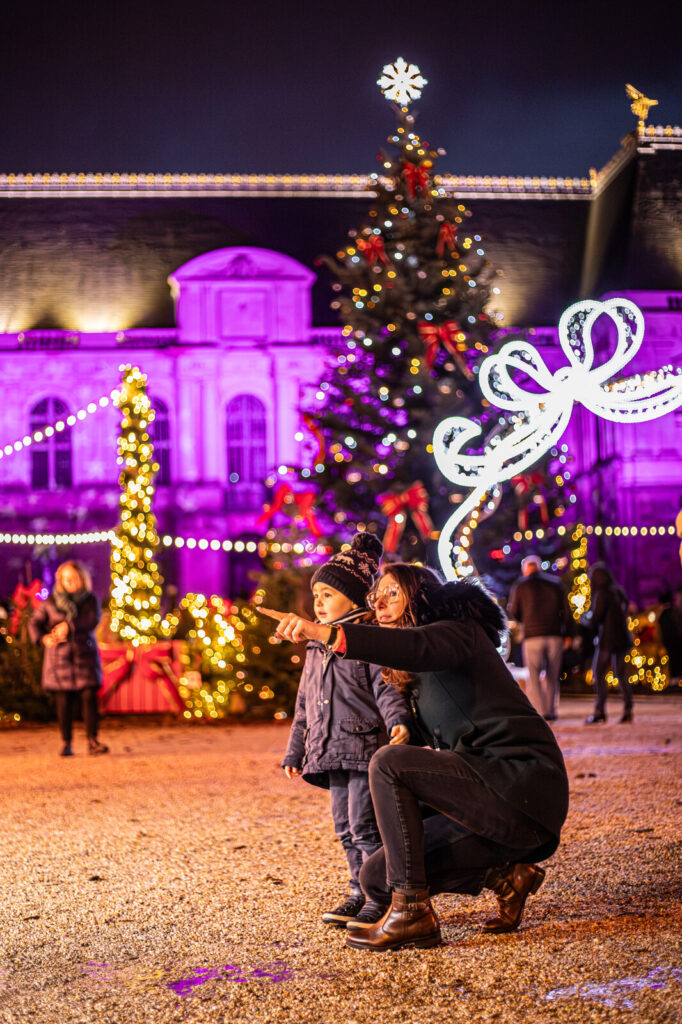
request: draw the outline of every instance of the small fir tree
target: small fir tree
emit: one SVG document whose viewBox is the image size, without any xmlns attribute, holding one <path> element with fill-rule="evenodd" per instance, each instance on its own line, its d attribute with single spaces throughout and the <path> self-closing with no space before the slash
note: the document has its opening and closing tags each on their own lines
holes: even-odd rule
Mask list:
<svg viewBox="0 0 682 1024">
<path fill-rule="evenodd" d="M 12 723 L 24 720 L 45 721 L 55 717 L 54 695 L 43 690 L 41 684 L 43 647 L 33 643 L 28 634 L 28 622 L 34 610 L 35 601 L 24 601 L 16 604 L 9 623 L 9 629 L 0 635 L 0 722 Z"/>
</svg>

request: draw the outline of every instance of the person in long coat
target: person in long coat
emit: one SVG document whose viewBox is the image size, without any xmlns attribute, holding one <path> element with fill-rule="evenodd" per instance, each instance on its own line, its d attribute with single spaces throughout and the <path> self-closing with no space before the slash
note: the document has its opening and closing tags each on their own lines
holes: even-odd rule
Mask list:
<svg viewBox="0 0 682 1024">
<path fill-rule="evenodd" d="M 552 731 L 518 687 L 497 650 L 507 627 L 502 611 L 481 585 L 466 581 L 444 584 L 429 569 L 394 563 L 385 567 L 370 601 L 379 625 L 323 627 L 289 614 L 280 618 L 277 635 L 296 642 L 306 637 L 330 644 L 340 655 L 385 666 L 385 679 L 407 689 L 423 746 L 382 747 L 370 762 L 370 784 L 383 847 L 365 862 L 359 879 L 368 900 L 385 903 L 386 911 L 378 923 L 364 928 L 350 921 L 346 944 L 359 949 L 386 950 L 408 945 L 428 947 L 441 941 L 440 927 L 429 896 L 440 892 L 479 893 L 484 886 L 495 891 L 499 911 L 484 924 L 484 932 L 508 932 L 518 927 L 527 897 L 538 890 L 546 872 L 534 862 L 548 858 L 557 849 L 568 806 L 568 780 L 563 758 Z M 437 812 L 424 819 L 423 805 Z"/>
<path fill-rule="evenodd" d="M 628 651 L 632 646 L 632 637 L 628 629 L 627 608 L 628 602 L 625 593 L 617 583 L 608 567 L 601 563 L 595 563 L 590 572 L 590 582 L 592 594 L 592 609 L 582 617 L 581 621 L 592 633 L 596 641 L 592 665 L 595 700 L 594 710 L 586 720 L 586 724 L 606 723 L 606 703 L 608 691 L 606 677 L 609 667 L 618 680 L 623 700 L 623 708 L 620 723 L 630 723 L 633 719 L 633 696 L 628 677 L 625 658 Z"/>
<path fill-rule="evenodd" d="M 72 725 L 79 703 L 81 704 L 90 754 L 108 753 L 108 748 L 98 740 L 98 691 L 102 683 L 101 663 L 94 631 L 100 619 L 100 604 L 92 589 L 89 575 L 83 566 L 75 561 L 67 561 L 57 568 L 54 587 L 51 594 L 32 615 L 28 625 L 29 634 L 33 642 L 44 647 L 42 683 L 44 689 L 55 693 L 58 719 L 63 745 L 60 756 L 72 756 Z"/>
</svg>

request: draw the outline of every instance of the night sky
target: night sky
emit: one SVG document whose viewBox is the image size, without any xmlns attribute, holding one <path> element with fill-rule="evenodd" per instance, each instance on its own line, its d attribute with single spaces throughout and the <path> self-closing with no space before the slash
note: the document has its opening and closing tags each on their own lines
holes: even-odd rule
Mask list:
<svg viewBox="0 0 682 1024">
<path fill-rule="evenodd" d="M 87 171 L 366 172 L 375 170 L 375 154 L 393 125 L 393 113 L 375 83 L 383 65 L 401 55 L 420 66 L 429 83 L 416 107 L 422 136 L 449 152 L 438 169 L 459 174 L 586 174 L 590 166 L 602 167 L 635 124 L 623 87 L 626 80 L 660 102 L 649 118 L 654 123 L 682 125 L 682 14 L 674 0 L 614 4 L 609 2 L 440 2 L 278 3 L 208 0 L 124 3 L 32 4 L 17 2 L 4 6 L 0 44 L 1 172 Z"/>
</svg>

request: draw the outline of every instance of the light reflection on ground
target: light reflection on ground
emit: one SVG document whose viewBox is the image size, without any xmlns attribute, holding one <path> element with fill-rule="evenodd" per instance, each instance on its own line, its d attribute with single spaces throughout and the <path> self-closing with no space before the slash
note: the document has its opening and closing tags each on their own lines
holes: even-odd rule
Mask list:
<svg viewBox="0 0 682 1024">
<path fill-rule="evenodd" d="M 633 1009 L 635 1004 L 630 997 L 639 991 L 666 988 L 670 983 L 682 983 L 682 969 L 661 966 L 654 969 L 642 977 L 628 977 L 601 984 L 589 983 L 551 990 L 544 998 L 551 1003 L 576 997 L 603 1005 L 610 1008 Z"/>
<path fill-rule="evenodd" d="M 215 969 L 205 968 L 199 968 L 187 977 L 168 983 L 167 988 L 179 995 L 185 997 L 194 994 L 196 988 L 216 979 L 229 982 L 247 982 L 251 980 L 259 980 L 277 982 L 287 980 L 293 977 L 293 973 L 283 962 L 276 962 L 263 967 L 243 968 L 236 965 L 224 965 Z"/>
<path fill-rule="evenodd" d="M 220 981 L 241 983 L 250 981 L 279 982 L 292 979 L 295 973 L 283 961 L 275 961 L 264 965 L 243 967 L 239 965 L 224 964 L 215 968 L 201 967 L 190 970 L 187 976 L 171 981 L 167 980 L 169 975 L 173 973 L 171 968 L 159 968 L 147 970 L 143 968 L 117 970 L 106 962 L 91 961 L 81 967 L 83 975 L 93 981 L 110 985 L 122 984 L 140 988 L 140 983 L 155 987 L 162 981 L 166 988 L 180 996 L 185 997 L 195 994 L 197 989 L 209 982 Z"/>
</svg>

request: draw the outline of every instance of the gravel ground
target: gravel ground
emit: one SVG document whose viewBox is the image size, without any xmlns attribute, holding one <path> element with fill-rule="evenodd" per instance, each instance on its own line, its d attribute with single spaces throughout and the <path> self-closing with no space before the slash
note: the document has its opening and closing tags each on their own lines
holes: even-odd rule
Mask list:
<svg viewBox="0 0 682 1024">
<path fill-rule="evenodd" d="M 681 910 L 682 700 L 673 696 L 638 700 L 633 725 L 618 725 L 614 698 L 608 725 L 585 728 L 588 701 L 565 698 L 556 731 L 567 758 L 573 801 L 562 845 L 547 866 L 547 881 L 529 904 L 520 931 L 508 936 L 483 936 L 479 926 L 493 906 L 493 895 L 436 897 L 445 942 L 436 950 L 370 954 L 345 948 L 342 933 L 321 924 L 319 915 L 345 892 L 343 852 L 333 836 L 326 795 L 298 780 L 287 781 L 278 765 L 289 730 L 280 724 L 210 727 L 105 721 L 101 736 L 112 748 L 110 757 L 86 757 L 84 736 L 77 734 L 74 759 L 59 759 L 56 728 L 26 726 L 0 732 L 3 812 L 0 852 L 5 884 L 0 909 L 0 1021 L 5 1022 L 269 1022 L 280 1024 L 350 1024 L 495 1021 L 502 1023 L 603 1021 L 670 1022 L 682 1019 Z"/>
</svg>

